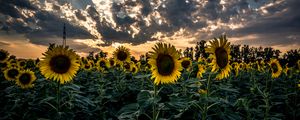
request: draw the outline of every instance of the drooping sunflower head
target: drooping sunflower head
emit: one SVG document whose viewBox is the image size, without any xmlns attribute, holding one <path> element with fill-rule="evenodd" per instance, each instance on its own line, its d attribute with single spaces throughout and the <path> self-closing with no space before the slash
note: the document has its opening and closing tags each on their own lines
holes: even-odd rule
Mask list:
<svg viewBox="0 0 300 120">
<path fill-rule="evenodd" d="M 214 40 L 212 41 L 210 41 L 210 45 L 205 49 L 207 53 L 211 53 L 210 54 L 209 58 L 212 59 L 210 65 L 212 65 L 212 72 L 215 72 L 220 71 L 216 78 L 218 80 L 228 77 L 230 72 L 231 67 L 229 63 L 230 59 L 231 59 L 230 52 L 230 42 L 226 42 L 228 41 L 225 35 L 220 37 L 218 38 L 220 39 L 214 38 Z"/>
<path fill-rule="evenodd" d="M 18 86 L 19 86 L 23 89 L 30 88 L 34 86 L 32 83 L 36 80 L 36 76 L 35 76 L 34 72 L 33 72 L 29 70 L 27 70 L 20 72 L 21 73 L 17 76 L 16 83 Z"/>
<path fill-rule="evenodd" d="M 270 66 L 270 67 L 272 74 L 272 78 L 277 78 L 281 75 L 282 71 L 282 68 L 278 60 L 276 59 L 271 59 L 269 64 Z"/>
<path fill-rule="evenodd" d="M 189 70 L 189 69 L 192 65 L 192 61 L 189 59 L 191 58 L 185 57 L 181 59 L 181 65 L 184 69 Z"/>
<path fill-rule="evenodd" d="M 58 46 L 56 46 L 49 50 L 44 54 L 44 57 L 42 61 L 40 61 L 40 70 L 42 74 L 43 75 L 48 79 L 52 79 L 56 81 L 60 82 L 60 84 L 63 84 L 72 80 L 72 79 L 75 75 L 80 67 L 78 55 L 73 50 L 68 48 L 69 47 Z"/>
<path fill-rule="evenodd" d="M 178 60 L 180 56 L 173 45 L 169 44 L 161 43 L 157 43 L 154 48 L 153 46 L 153 51 L 150 52 L 150 57 L 148 62 L 150 66 L 151 64 L 152 77 L 150 77 L 155 79 L 154 82 L 157 85 L 162 84 L 175 83 L 180 76 L 181 76 L 181 72 L 180 72 L 182 69 L 181 62 Z"/>
<path fill-rule="evenodd" d="M 0 63 L 2 63 L 8 60 L 9 56 L 9 53 L 6 51 L 2 49 L 0 49 Z"/>
<path fill-rule="evenodd" d="M 20 73 L 20 69 L 16 67 L 10 67 L 4 71 L 4 75 L 5 79 L 11 81 L 11 80 L 15 80 L 16 78 Z"/>
<path fill-rule="evenodd" d="M 117 48 L 113 53 L 114 58 L 116 62 L 121 63 L 121 64 L 125 62 L 129 62 L 130 60 L 130 54 L 129 49 L 122 46 L 121 46 Z"/>
</svg>

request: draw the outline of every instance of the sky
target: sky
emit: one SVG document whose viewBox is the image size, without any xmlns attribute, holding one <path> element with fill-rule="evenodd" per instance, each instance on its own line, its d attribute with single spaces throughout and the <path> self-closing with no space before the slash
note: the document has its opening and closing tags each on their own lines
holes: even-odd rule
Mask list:
<svg viewBox="0 0 300 120">
<path fill-rule="evenodd" d="M 136 57 L 150 50 L 158 42 L 162 42 L 171 43 L 179 49 L 184 49 L 187 47 L 194 47 L 197 42 L 201 40 L 210 40 L 223 34 L 227 35 L 228 39 L 231 44 L 245 44 L 256 47 L 260 46 L 267 47 L 272 47 L 286 53 L 287 50 L 300 48 L 300 0 L 0 0 L 0 48 L 9 51 L 9 53 L 21 58 L 34 58 L 41 57 L 50 43 L 62 44 L 63 24 L 66 24 L 67 44 L 81 56 L 87 55 L 91 51 L 98 52 L 101 50 L 108 52 L 109 57 L 117 47 L 122 45 L 130 49 L 131 54 Z"/>
</svg>

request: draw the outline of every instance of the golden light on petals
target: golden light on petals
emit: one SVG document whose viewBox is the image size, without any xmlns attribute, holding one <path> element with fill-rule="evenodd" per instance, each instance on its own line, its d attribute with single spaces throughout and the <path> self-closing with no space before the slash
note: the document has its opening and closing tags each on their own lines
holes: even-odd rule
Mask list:
<svg viewBox="0 0 300 120">
<path fill-rule="evenodd" d="M 75 75 L 80 67 L 79 56 L 73 50 L 68 48 L 69 47 L 58 46 L 56 46 L 49 50 L 44 54 L 44 57 L 42 61 L 40 61 L 40 67 L 39 67 L 42 74 L 43 75 L 48 79 L 51 79 L 60 82 L 60 84 L 63 84 L 72 80 Z"/>
<path fill-rule="evenodd" d="M 152 77 L 150 78 L 154 79 L 154 84 L 158 85 L 160 84 L 164 84 L 175 83 L 182 73 L 180 72 L 182 69 L 181 62 L 178 60 L 180 56 L 173 45 L 162 43 L 158 43 L 153 47 L 153 51 L 150 52 L 150 57 L 148 63 L 149 64 L 151 65 Z"/>
<path fill-rule="evenodd" d="M 231 58 L 230 53 L 230 42 L 226 42 L 228 41 L 225 35 L 221 36 L 220 35 L 219 39 L 215 38 L 211 41 L 208 42 L 210 42 L 210 46 L 207 46 L 209 47 L 205 49 L 207 53 L 210 53 L 209 59 L 212 59 L 211 63 L 209 65 L 213 66 L 212 67 L 212 72 L 219 72 L 216 77 L 217 80 L 222 80 L 220 79 L 226 78 L 228 77 L 231 69 L 229 62 Z"/>
</svg>

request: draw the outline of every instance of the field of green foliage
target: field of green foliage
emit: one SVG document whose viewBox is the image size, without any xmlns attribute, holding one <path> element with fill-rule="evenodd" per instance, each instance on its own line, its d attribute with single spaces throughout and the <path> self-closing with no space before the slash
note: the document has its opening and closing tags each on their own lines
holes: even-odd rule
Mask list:
<svg viewBox="0 0 300 120">
<path fill-rule="evenodd" d="M 218 53 L 222 47 L 222 40 L 220 37 L 220 46 L 216 46 L 215 53 L 209 53 L 207 48 L 213 47 L 214 42 L 209 46 L 203 41 L 199 42 L 195 48 L 188 48 L 180 54 L 172 52 L 173 47 L 165 44 L 154 47 L 154 51 L 141 56 L 140 61 L 130 56 L 130 49 L 119 47 L 114 53 L 114 58 L 108 58 L 106 53 L 102 52 L 96 54 L 92 53 L 88 57 L 77 58 L 72 61 L 72 57 L 68 59 L 60 56 L 58 51 L 70 51 L 67 55 L 71 55 L 73 51 L 68 48 L 64 49 L 54 45 L 49 46 L 48 51 L 44 53 L 45 58 L 35 60 L 27 59 L 19 59 L 2 49 L 0 53 L 1 64 L 0 81 L 0 119 L 23 119 L 27 120 L 36 119 L 103 119 L 113 120 L 117 119 L 126 120 L 136 119 L 143 120 L 152 120 L 175 119 L 184 120 L 213 119 L 236 120 L 245 119 L 249 120 L 256 119 L 274 120 L 279 119 L 296 120 L 300 118 L 300 76 L 299 72 L 300 60 L 300 50 L 292 50 L 279 57 L 280 51 L 269 48 L 251 48 L 247 46 L 230 45 L 230 53 L 226 54 L 222 52 Z M 47 69 L 43 69 L 46 59 L 50 60 L 48 68 L 56 73 L 47 74 Z M 64 73 L 65 67 L 70 67 L 68 76 L 59 77 L 59 74 Z M 179 55 L 180 59 L 169 59 L 174 54 Z M 166 78 L 162 76 L 170 72 L 175 72 Z M 51 60 L 56 57 L 50 51 L 58 55 L 59 60 Z M 57 65 L 71 64 L 63 67 Z M 181 65 L 176 67 L 177 61 Z M 216 57 L 208 57 L 213 54 Z M 158 60 L 170 60 L 161 62 Z M 215 73 L 214 69 L 219 69 Z M 66 62 L 62 60 L 71 60 Z M 71 71 L 75 72 L 73 76 Z M 76 66 L 71 69 L 72 65 Z M 153 64 L 152 60 L 156 60 Z"/>
</svg>

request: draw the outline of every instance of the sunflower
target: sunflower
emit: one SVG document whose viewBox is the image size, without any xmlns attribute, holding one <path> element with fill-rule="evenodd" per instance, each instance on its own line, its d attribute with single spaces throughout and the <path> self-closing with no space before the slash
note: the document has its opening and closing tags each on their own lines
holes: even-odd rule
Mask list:
<svg viewBox="0 0 300 120">
<path fill-rule="evenodd" d="M 270 68 L 272 72 L 272 78 L 276 78 L 280 76 L 282 71 L 282 68 L 278 60 L 276 59 L 271 59 L 269 64 L 270 66 Z"/>
<path fill-rule="evenodd" d="M 180 72 L 182 69 L 181 62 L 178 60 L 180 56 L 173 45 L 169 44 L 161 43 L 157 43 L 154 48 L 151 49 L 155 50 L 150 52 L 150 57 L 148 62 L 151 66 L 152 76 L 151 78 L 153 79 L 154 77 L 154 84 L 158 85 L 161 84 L 175 83 L 180 76 L 181 76 L 181 72 Z"/>
<path fill-rule="evenodd" d="M 133 64 L 132 65 L 131 71 L 134 75 L 135 74 L 137 73 L 139 69 L 138 69 L 137 65 Z"/>
<path fill-rule="evenodd" d="M 233 62 L 232 65 L 233 71 L 235 74 L 235 76 L 239 76 L 238 75 L 240 68 L 240 64 L 236 62 Z"/>
<path fill-rule="evenodd" d="M 27 70 L 20 72 L 21 73 L 17 76 L 16 83 L 18 86 L 19 86 L 23 89 L 27 88 L 31 88 L 35 85 L 31 84 L 36 80 L 36 76 L 35 76 L 34 72 L 33 72 L 29 70 Z"/>
<path fill-rule="evenodd" d="M 25 68 L 28 69 L 34 69 L 36 65 L 35 66 L 35 61 L 31 59 L 27 60 L 26 63 Z"/>
<path fill-rule="evenodd" d="M 112 58 L 110 58 L 109 61 L 109 63 L 111 67 L 116 65 L 116 63 L 114 59 Z"/>
<path fill-rule="evenodd" d="M 122 46 L 119 46 L 113 53 L 113 54 L 115 61 L 121 64 L 123 64 L 125 62 L 129 62 L 130 60 L 130 54 L 129 49 Z"/>
<path fill-rule="evenodd" d="M 0 61 L 0 70 L 3 71 L 6 69 L 7 69 L 8 65 L 8 63 L 6 62 L 1 63 Z"/>
<path fill-rule="evenodd" d="M 43 75 L 48 79 L 52 79 L 56 81 L 60 82 L 60 84 L 63 84 L 72 80 L 72 78 L 73 78 L 80 67 L 79 61 L 79 56 L 73 50 L 68 48 L 69 47 L 58 46 L 56 46 L 49 50 L 44 54 L 44 57 L 42 61 L 40 61 L 40 70 L 42 74 Z"/>
<path fill-rule="evenodd" d="M 20 72 L 19 68 L 15 67 L 10 67 L 4 71 L 4 75 L 5 79 L 11 81 L 11 80 L 15 80 L 16 78 L 20 73 Z"/>
<path fill-rule="evenodd" d="M 100 58 L 97 62 L 96 65 L 99 71 L 100 69 L 101 71 L 104 70 L 108 70 L 109 67 L 110 69 L 110 61 L 109 61 L 104 58 Z"/>
<path fill-rule="evenodd" d="M 201 64 L 198 64 L 198 67 L 197 78 L 201 79 L 203 77 L 203 73 L 205 73 L 205 66 Z"/>
<path fill-rule="evenodd" d="M 13 59 L 10 59 L 8 62 L 8 67 L 18 67 L 18 63 L 17 60 Z"/>
<path fill-rule="evenodd" d="M 18 67 L 21 68 L 25 68 L 26 64 L 26 60 L 20 59 L 22 60 L 18 60 L 17 63 Z"/>
<path fill-rule="evenodd" d="M 210 44 L 212 44 L 205 49 L 207 53 L 211 53 L 209 57 L 211 59 L 212 59 L 211 63 L 208 65 L 212 65 L 212 72 L 215 72 L 220 71 L 220 72 L 216 77 L 217 81 L 218 80 L 228 77 L 230 72 L 231 67 L 229 63 L 231 57 L 230 54 L 230 42 L 227 42 L 227 39 L 225 35 L 220 37 L 219 36 L 219 40 L 216 38 L 215 37 L 213 41 L 210 41 Z"/>
<path fill-rule="evenodd" d="M 286 63 L 284 70 L 283 68 L 283 72 L 286 76 L 291 77 L 292 75 L 292 69 L 288 67 L 288 65 Z"/>
<path fill-rule="evenodd" d="M 263 60 L 259 60 L 261 61 L 256 61 L 257 69 L 259 72 L 263 72 L 265 67 L 264 66 L 265 64 Z"/>
<path fill-rule="evenodd" d="M 0 63 L 2 63 L 8 60 L 9 56 L 9 53 L 6 51 L 2 49 L 0 49 Z"/>
<path fill-rule="evenodd" d="M 133 63 L 126 62 L 124 64 L 123 62 L 122 68 L 126 71 L 131 71 L 132 69 L 132 65 L 131 64 Z"/>
<path fill-rule="evenodd" d="M 200 94 L 204 94 L 202 95 L 207 94 L 207 90 L 201 89 L 199 89 L 198 92 Z"/>
<path fill-rule="evenodd" d="M 181 66 L 188 71 L 189 71 L 192 65 L 192 61 L 189 59 L 191 58 L 185 57 L 181 59 Z"/>
<path fill-rule="evenodd" d="M 199 64 L 205 64 L 206 63 L 206 59 L 202 57 L 199 57 L 197 61 Z"/>
<path fill-rule="evenodd" d="M 241 63 L 240 64 L 240 68 L 245 71 L 249 71 L 251 68 L 252 67 L 248 64 L 244 62 L 243 62 Z"/>
<path fill-rule="evenodd" d="M 86 63 L 82 63 L 81 67 L 83 67 L 81 68 L 88 71 L 92 70 L 93 66 L 91 61 L 87 61 Z"/>
</svg>

